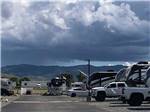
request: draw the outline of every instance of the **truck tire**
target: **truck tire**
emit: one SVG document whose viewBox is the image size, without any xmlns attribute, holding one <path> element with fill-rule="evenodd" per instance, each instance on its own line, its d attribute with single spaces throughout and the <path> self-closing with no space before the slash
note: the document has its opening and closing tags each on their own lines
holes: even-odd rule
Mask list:
<svg viewBox="0 0 150 112">
<path fill-rule="evenodd" d="M 142 103 L 144 98 L 142 94 L 138 93 L 134 94 L 133 93 L 128 101 L 127 101 L 130 106 L 140 106 Z"/>
<path fill-rule="evenodd" d="M 125 98 L 124 97 L 120 97 L 119 100 L 121 100 L 123 104 L 126 104 L 127 102 Z"/>
<path fill-rule="evenodd" d="M 71 96 L 72 97 L 76 97 L 76 93 L 72 93 Z"/>
<path fill-rule="evenodd" d="M 106 95 L 106 93 L 104 92 L 98 92 L 96 97 L 95 98 L 96 101 L 105 101 Z"/>
</svg>

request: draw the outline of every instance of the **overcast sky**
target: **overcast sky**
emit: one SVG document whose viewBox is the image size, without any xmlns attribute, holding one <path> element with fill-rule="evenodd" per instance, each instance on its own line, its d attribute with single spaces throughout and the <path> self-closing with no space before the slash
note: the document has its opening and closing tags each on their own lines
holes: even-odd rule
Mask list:
<svg viewBox="0 0 150 112">
<path fill-rule="evenodd" d="M 96 64 L 103 65 L 123 63 L 127 64 L 130 62 L 134 62 L 142 60 L 149 60 L 150 58 L 150 0 L 143 1 L 138 0 L 131 2 L 118 1 L 114 2 L 103 2 L 102 0 L 98 1 L 88 2 L 87 1 L 81 2 L 77 2 L 74 0 L 71 2 L 67 0 L 60 0 L 63 2 L 29 2 L 25 0 L 20 0 L 20 2 L 15 2 L 3 1 L 1 4 L 1 52 L 1 59 L 2 65 L 23 64 L 50 65 L 66 65 L 83 64 L 85 59 L 91 59 Z"/>
</svg>

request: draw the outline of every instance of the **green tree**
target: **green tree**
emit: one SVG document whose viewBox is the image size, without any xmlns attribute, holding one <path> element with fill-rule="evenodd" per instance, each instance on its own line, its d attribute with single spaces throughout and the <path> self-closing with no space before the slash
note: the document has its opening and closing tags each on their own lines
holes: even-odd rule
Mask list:
<svg viewBox="0 0 150 112">
<path fill-rule="evenodd" d="M 16 88 L 19 84 L 19 80 L 18 77 L 11 77 L 10 79 L 11 81 L 16 83 Z"/>
<path fill-rule="evenodd" d="M 77 80 L 80 82 L 81 82 L 86 78 L 83 74 L 79 73 L 81 74 L 76 75 Z"/>
<path fill-rule="evenodd" d="M 11 81 L 16 82 L 16 85 L 18 83 L 19 79 L 16 77 L 11 77 L 10 79 Z"/>
<path fill-rule="evenodd" d="M 19 87 L 20 89 L 19 82 L 19 78 L 14 76 L 15 77 L 11 77 L 10 79 L 11 81 L 16 83 L 16 87 L 15 87 L 17 91 L 18 94 L 19 92 Z"/>
<path fill-rule="evenodd" d="M 26 81 L 30 81 L 30 78 L 26 77 L 24 77 L 19 80 Z"/>
<path fill-rule="evenodd" d="M 72 75 L 69 73 L 64 73 L 60 75 L 63 76 L 66 78 L 66 83 L 67 87 L 71 87 L 71 83 L 74 82 L 74 78 L 73 75 Z"/>
</svg>

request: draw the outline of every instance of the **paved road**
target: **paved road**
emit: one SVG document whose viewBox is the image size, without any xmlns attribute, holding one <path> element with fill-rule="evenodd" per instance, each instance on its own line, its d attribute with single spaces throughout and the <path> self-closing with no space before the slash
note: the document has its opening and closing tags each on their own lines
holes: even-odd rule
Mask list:
<svg viewBox="0 0 150 112">
<path fill-rule="evenodd" d="M 95 107 L 97 106 L 89 105 L 86 101 L 85 103 L 85 99 L 73 98 L 72 98 L 65 96 L 21 96 L 19 99 L 14 101 L 6 106 L 2 108 L 2 112 L 106 112 L 105 110 Z"/>
</svg>

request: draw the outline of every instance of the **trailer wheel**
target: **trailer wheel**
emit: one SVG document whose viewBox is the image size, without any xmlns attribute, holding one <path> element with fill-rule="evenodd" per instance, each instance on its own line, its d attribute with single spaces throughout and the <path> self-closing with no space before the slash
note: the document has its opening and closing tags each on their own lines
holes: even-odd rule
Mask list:
<svg viewBox="0 0 150 112">
<path fill-rule="evenodd" d="M 98 92 L 96 97 L 95 98 L 96 101 L 105 101 L 106 95 L 106 93 L 104 92 Z"/>
<path fill-rule="evenodd" d="M 72 97 L 76 97 L 76 93 L 72 93 L 71 96 Z"/>
<path fill-rule="evenodd" d="M 121 100 L 123 104 L 126 104 L 127 102 L 125 98 L 124 97 L 120 97 L 120 101 Z"/>
<path fill-rule="evenodd" d="M 132 94 L 129 100 L 127 101 L 130 106 L 140 106 L 142 103 L 144 98 L 142 94 L 136 93 L 137 94 Z"/>
<path fill-rule="evenodd" d="M 10 95 L 8 90 L 3 88 L 1 88 L 1 95 L 4 96 L 9 96 Z"/>
</svg>

